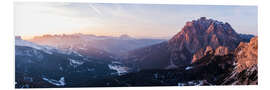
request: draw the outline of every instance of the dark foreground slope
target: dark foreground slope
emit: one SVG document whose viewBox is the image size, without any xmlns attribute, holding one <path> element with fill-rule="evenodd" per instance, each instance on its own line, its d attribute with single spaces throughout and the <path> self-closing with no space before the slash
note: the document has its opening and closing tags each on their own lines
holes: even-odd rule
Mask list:
<svg viewBox="0 0 270 90">
<path fill-rule="evenodd" d="M 15 49 L 15 88 L 40 88 L 63 87 L 68 87 L 99 86 L 105 86 L 108 84 L 100 84 L 97 82 L 103 82 L 104 79 L 109 78 L 120 75 L 120 74 L 125 73 L 128 68 L 121 66 L 121 63 L 117 63 L 117 61 L 99 60 L 83 56 L 75 52 L 71 51 L 72 52 L 66 51 L 61 51 L 57 49 L 49 47 L 37 45 L 33 43 L 22 40 L 20 38 L 16 38 L 15 43 L 16 44 Z"/>
<path fill-rule="evenodd" d="M 162 70 L 147 70 L 134 73 L 130 73 L 119 77 L 116 77 L 115 80 L 112 80 L 113 82 L 118 81 L 112 86 L 171 86 L 198 85 L 219 85 L 223 83 L 222 80 L 226 77 L 230 75 L 230 72 L 232 72 L 234 67 L 233 62 L 233 54 L 227 54 L 229 55 L 221 56 L 207 55 L 200 60 L 200 62 L 195 63 L 189 66 L 185 66 L 177 68 L 178 69 Z"/>
</svg>

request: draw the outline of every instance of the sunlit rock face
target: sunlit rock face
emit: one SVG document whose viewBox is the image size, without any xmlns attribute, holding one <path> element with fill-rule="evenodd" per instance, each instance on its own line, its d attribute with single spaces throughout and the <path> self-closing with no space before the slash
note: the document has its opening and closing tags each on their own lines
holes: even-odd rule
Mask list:
<svg viewBox="0 0 270 90">
<path fill-rule="evenodd" d="M 257 65 L 258 59 L 258 37 L 255 37 L 251 39 L 249 43 L 245 43 L 241 42 L 235 52 L 237 61 L 237 71 L 241 71 L 245 69 L 249 68 L 255 65 Z"/>
<path fill-rule="evenodd" d="M 176 53 L 181 52 L 186 49 L 188 53 L 191 53 L 191 55 L 185 55 L 185 59 L 181 58 L 179 54 L 172 54 L 171 57 L 177 59 L 174 61 L 181 60 L 178 65 L 181 65 L 182 62 L 186 63 L 184 64 L 189 64 L 193 61 L 203 56 L 205 51 L 207 47 L 210 47 L 215 50 L 216 49 L 220 46 L 226 47 L 229 49 L 224 49 L 225 53 L 229 51 L 227 50 L 232 50 L 237 47 L 240 41 L 240 37 L 238 33 L 236 33 L 232 27 L 227 23 L 225 23 L 218 21 L 210 19 L 207 19 L 206 17 L 202 17 L 197 20 L 193 20 L 193 21 L 187 23 L 181 31 L 177 34 L 170 40 L 169 41 L 169 48 L 172 53 Z M 223 49 L 224 48 L 220 48 L 220 53 L 219 51 L 215 52 L 220 54 Z M 193 58 L 190 61 L 189 58 Z"/>
<path fill-rule="evenodd" d="M 205 51 L 204 54 L 204 55 L 213 54 L 214 52 L 212 48 L 213 47 L 207 46 Z"/>
<path fill-rule="evenodd" d="M 223 46 L 219 46 L 215 51 L 215 55 L 222 56 L 227 55 L 229 52 L 228 48 Z"/>
<path fill-rule="evenodd" d="M 258 65 L 257 67 L 258 59 L 258 37 L 254 37 L 249 41 L 251 42 L 247 43 L 241 42 L 237 48 L 236 49 L 234 54 L 235 56 L 236 65 L 233 72 L 231 73 L 229 77 L 228 77 L 224 80 L 223 84 L 234 85 L 257 85 L 258 83 Z"/>
<path fill-rule="evenodd" d="M 140 62 L 138 66 L 141 68 L 152 69 L 157 69 L 157 68 L 161 69 L 173 66 L 176 68 L 188 65 L 194 62 L 209 53 L 214 53 L 218 55 L 224 55 L 229 53 L 227 52 L 233 51 L 238 45 L 242 40 L 248 41 L 251 36 L 249 35 L 239 34 L 232 28 L 230 24 L 226 22 L 226 23 L 211 19 L 207 19 L 206 17 L 202 17 L 196 20 L 188 21 L 184 27 L 182 28 L 180 32 L 175 35 L 167 42 L 165 42 L 136 50 L 133 51 L 128 54 L 128 60 L 133 62 L 131 63 L 134 63 L 134 61 Z M 153 64 L 157 65 L 155 67 L 151 67 L 152 63 Z M 158 54 L 157 52 L 153 51 L 158 51 Z"/>
<path fill-rule="evenodd" d="M 214 50 L 213 51 L 212 47 L 208 46 L 205 48 L 205 51 L 203 48 L 196 52 L 193 56 L 192 63 L 193 63 L 199 60 L 203 57 L 210 54 L 213 54 L 217 56 L 223 56 L 229 54 L 229 49 L 227 47 L 221 46 L 220 46 Z"/>
<path fill-rule="evenodd" d="M 192 63 L 196 62 L 198 60 L 204 56 L 204 49 L 200 49 L 200 50 L 196 52 L 193 56 Z"/>
<path fill-rule="evenodd" d="M 213 48 L 211 46 L 207 46 L 204 51 L 204 49 L 201 49 L 194 54 L 193 56 L 192 63 L 193 63 L 199 60 L 203 57 L 210 54 L 213 54 L 214 52 Z"/>
</svg>

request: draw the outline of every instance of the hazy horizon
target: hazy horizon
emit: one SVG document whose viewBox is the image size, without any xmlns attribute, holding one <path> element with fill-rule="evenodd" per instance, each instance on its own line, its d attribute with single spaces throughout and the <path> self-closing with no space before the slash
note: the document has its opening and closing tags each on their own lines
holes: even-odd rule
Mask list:
<svg viewBox="0 0 270 90">
<path fill-rule="evenodd" d="M 93 34 L 81 33 L 69 33 L 67 34 L 63 33 L 61 34 L 48 34 L 38 35 L 27 37 L 26 37 L 19 35 L 15 35 L 15 37 L 19 37 L 24 40 L 29 40 L 33 39 L 37 37 L 41 37 L 49 35 L 53 36 L 57 36 L 72 35 L 79 35 L 77 34 L 86 35 L 93 35 L 99 37 L 104 37 L 102 36 L 107 37 L 115 37 L 115 38 L 123 36 L 121 35 L 126 35 L 132 38 L 139 39 L 162 39 L 167 40 L 172 38 L 170 37 L 136 37 L 126 34 L 116 35 L 118 36 L 114 35 L 116 36 L 104 35 L 97 35 Z"/>
<path fill-rule="evenodd" d="M 188 21 L 195 20 L 201 17 L 205 17 L 213 19 L 224 22 L 228 22 L 238 33 L 258 35 L 257 16 L 257 6 L 239 6 L 205 5 L 187 5 L 165 4 L 121 4 L 99 3 L 59 3 L 53 2 L 51 3 L 17 2 L 14 4 L 15 30 L 15 36 L 21 36 L 25 38 L 30 38 L 34 36 L 39 36 L 47 34 L 73 34 L 75 33 L 92 34 L 99 36 L 119 36 L 125 34 L 129 35 L 135 38 L 153 38 L 168 39 L 177 33 L 183 28 L 184 24 Z"/>
</svg>

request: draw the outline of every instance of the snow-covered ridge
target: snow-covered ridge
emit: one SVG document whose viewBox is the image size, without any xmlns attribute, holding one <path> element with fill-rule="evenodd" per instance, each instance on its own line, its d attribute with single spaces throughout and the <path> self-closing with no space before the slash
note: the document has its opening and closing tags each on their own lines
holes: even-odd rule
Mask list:
<svg viewBox="0 0 270 90">
<path fill-rule="evenodd" d="M 17 36 L 15 39 L 15 46 L 24 46 L 33 48 L 39 50 L 44 51 L 44 52 L 49 54 L 53 54 L 53 52 L 61 53 L 62 54 L 66 54 L 70 55 L 71 54 L 75 54 L 79 56 L 83 56 L 78 53 L 74 51 L 70 50 L 61 50 L 54 47 L 42 45 L 40 45 L 24 40 L 23 40 L 19 37 Z"/>
<path fill-rule="evenodd" d="M 33 48 L 39 50 L 41 50 L 49 54 L 52 54 L 52 50 L 53 50 L 55 49 L 51 47 L 38 45 L 31 42 L 26 41 L 21 39 L 20 37 L 16 37 L 15 40 L 15 46 L 24 46 Z"/>
</svg>

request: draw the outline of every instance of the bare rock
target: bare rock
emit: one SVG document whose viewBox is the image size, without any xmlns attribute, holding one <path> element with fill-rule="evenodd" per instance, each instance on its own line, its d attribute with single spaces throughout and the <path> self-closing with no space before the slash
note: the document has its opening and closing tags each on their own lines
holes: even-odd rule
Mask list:
<svg viewBox="0 0 270 90">
<path fill-rule="evenodd" d="M 241 42 L 235 52 L 237 63 L 237 71 L 241 71 L 245 69 L 254 65 L 257 65 L 258 59 L 257 60 L 258 56 L 258 39 L 259 38 L 255 37 L 251 39 L 249 43 L 243 43 Z"/>
<path fill-rule="evenodd" d="M 214 52 L 211 46 L 207 46 L 205 51 L 204 54 L 205 55 L 209 54 L 213 54 Z"/>
<path fill-rule="evenodd" d="M 171 51 L 171 58 L 169 58 L 174 60 L 172 61 L 179 61 L 179 65 L 183 64 L 184 63 L 188 64 L 192 63 L 198 59 L 199 59 L 204 56 L 206 51 L 205 50 L 209 51 L 209 49 L 211 53 L 215 52 L 210 50 L 212 49 L 215 50 L 217 49 L 216 54 L 219 55 L 223 55 L 228 54 L 229 50 L 233 50 L 237 47 L 241 40 L 239 34 L 235 32 L 233 28 L 227 23 L 224 23 L 216 20 L 205 18 L 207 17 L 201 17 L 201 18 L 187 22 L 186 24 L 178 34 L 177 34 L 171 39 L 168 42 L 169 51 Z M 184 50 L 186 54 L 182 54 L 188 59 L 183 60 L 180 56 L 180 52 L 184 52 Z M 207 47 L 212 47 L 210 48 L 207 49 Z M 219 47 L 222 46 L 224 47 Z"/>
<path fill-rule="evenodd" d="M 219 56 L 223 56 L 228 54 L 229 52 L 228 48 L 223 46 L 219 46 L 215 51 L 215 55 Z"/>
<path fill-rule="evenodd" d="M 200 49 L 200 50 L 196 52 L 193 56 L 192 63 L 193 63 L 200 59 L 204 56 L 204 49 Z"/>
<path fill-rule="evenodd" d="M 193 55 L 192 62 L 193 63 L 199 60 L 203 57 L 209 54 L 213 54 L 214 52 L 211 46 L 208 46 L 204 49 L 202 48 Z"/>
<path fill-rule="evenodd" d="M 224 81 L 223 84 L 226 85 L 257 85 L 258 83 L 258 68 L 257 64 L 258 60 L 258 37 L 254 37 L 249 41 L 251 42 L 247 43 L 241 42 L 238 47 L 238 49 L 237 47 L 234 54 L 235 54 L 236 65 L 233 72 L 227 77 L 222 81 Z"/>
</svg>

